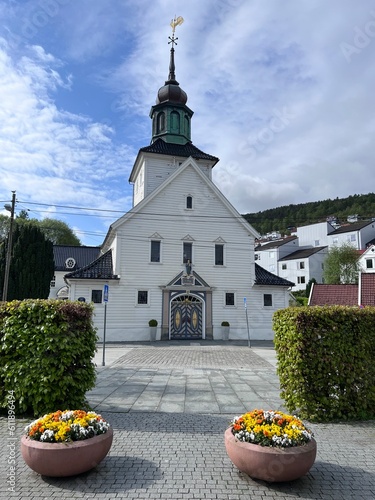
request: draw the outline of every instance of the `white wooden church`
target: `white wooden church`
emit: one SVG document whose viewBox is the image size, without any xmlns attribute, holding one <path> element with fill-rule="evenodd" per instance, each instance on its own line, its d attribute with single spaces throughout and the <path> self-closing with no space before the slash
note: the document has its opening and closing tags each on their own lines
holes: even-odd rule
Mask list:
<svg viewBox="0 0 375 500">
<path fill-rule="evenodd" d="M 169 78 L 159 90 L 155 105 L 151 107 L 152 136 L 150 145 L 139 149 L 129 180 L 133 187 L 133 208 L 110 226 L 108 233 L 101 247 L 101 255 L 90 264 L 65 276 L 71 300 L 84 300 L 95 304 L 95 322 L 99 338 L 103 338 L 105 309 L 106 341 L 149 341 L 149 319 L 155 319 L 158 323 L 157 340 L 222 339 L 221 323 L 226 320 L 230 325 L 230 339 L 273 339 L 272 317 L 275 310 L 289 306 L 289 290 L 293 283 L 272 274 L 257 265 L 254 260 L 254 241 L 259 235 L 236 210 L 212 181 L 212 171 L 219 159 L 200 150 L 191 142 L 191 121 L 193 112 L 187 105 L 187 95 L 175 79 L 174 34 L 171 39 Z M 102 293 L 108 289 L 108 298 Z"/>
</svg>

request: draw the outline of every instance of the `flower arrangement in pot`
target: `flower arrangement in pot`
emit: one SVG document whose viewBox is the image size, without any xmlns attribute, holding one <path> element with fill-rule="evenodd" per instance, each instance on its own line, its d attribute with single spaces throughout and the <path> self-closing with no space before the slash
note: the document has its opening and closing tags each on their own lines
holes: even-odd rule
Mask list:
<svg viewBox="0 0 375 500">
<path fill-rule="evenodd" d="M 101 462 L 110 450 L 113 438 L 113 430 L 109 423 L 100 415 L 91 411 L 87 412 L 83 410 L 68 410 L 62 411 L 58 411 L 45 415 L 26 426 L 25 433 L 21 439 L 21 453 L 24 460 L 30 468 L 42 475 L 54 477 L 75 475 L 90 470 Z"/>
<path fill-rule="evenodd" d="M 256 409 L 234 418 L 225 433 L 225 444 L 228 456 L 236 467 L 241 471 L 256 479 L 260 479 L 270 482 L 290 481 L 305 475 L 310 469 L 316 458 L 317 445 L 312 433 L 301 420 L 294 416 L 286 414 L 280 411 L 266 411 Z"/>
</svg>

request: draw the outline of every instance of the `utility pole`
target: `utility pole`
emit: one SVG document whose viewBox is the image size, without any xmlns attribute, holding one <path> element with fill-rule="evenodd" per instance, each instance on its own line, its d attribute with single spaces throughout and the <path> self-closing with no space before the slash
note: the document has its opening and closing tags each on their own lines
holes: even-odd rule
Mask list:
<svg viewBox="0 0 375 500">
<path fill-rule="evenodd" d="M 12 200 L 11 205 L 7 204 L 3 207 L 11 213 L 10 220 L 10 227 L 8 237 L 8 241 L 6 259 L 4 278 L 3 291 L 2 299 L 5 303 L 7 300 L 8 287 L 9 279 L 10 265 L 12 253 L 12 248 L 13 226 L 15 210 L 16 196 L 16 191 L 12 191 Z"/>
</svg>

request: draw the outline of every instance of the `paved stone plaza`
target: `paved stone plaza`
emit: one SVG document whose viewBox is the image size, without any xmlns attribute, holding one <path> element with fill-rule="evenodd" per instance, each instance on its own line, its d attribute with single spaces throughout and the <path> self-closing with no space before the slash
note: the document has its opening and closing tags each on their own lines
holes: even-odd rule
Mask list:
<svg viewBox="0 0 375 500">
<path fill-rule="evenodd" d="M 329 499 L 375 499 L 375 422 L 364 422 L 311 425 L 318 444 L 317 459 L 309 474 L 295 482 L 274 484 L 253 480 L 235 468 L 226 455 L 223 438 L 224 431 L 233 416 L 256 407 L 282 409 L 275 367 L 275 353 L 270 345 L 259 343 L 251 347 L 230 342 L 226 345 L 219 343 L 173 343 L 106 346 L 104 367 L 101 348 L 97 353 L 98 377 L 95 389 L 88 394 L 89 403 L 112 424 L 115 433 L 113 445 L 107 458 L 95 469 L 79 476 L 68 478 L 53 478 L 41 477 L 26 466 L 19 454 L 19 439 L 27 420 L 17 420 L 17 430 L 14 436 L 10 435 L 6 418 L 0 418 L 0 433 L 3 445 L 0 451 L 0 499 L 14 498 L 36 500 L 51 498 L 82 499 L 223 499 Z M 14 492 L 8 488 L 15 479 Z M 11 468 L 13 461 L 17 465 L 14 473 Z"/>
</svg>

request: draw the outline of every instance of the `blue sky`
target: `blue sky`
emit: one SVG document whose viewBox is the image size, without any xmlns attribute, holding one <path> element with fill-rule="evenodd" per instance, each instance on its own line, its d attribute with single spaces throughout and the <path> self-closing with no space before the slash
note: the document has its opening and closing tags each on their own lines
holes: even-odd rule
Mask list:
<svg viewBox="0 0 375 500">
<path fill-rule="evenodd" d="M 150 108 L 168 75 L 170 22 L 175 15 L 184 17 L 184 23 L 177 27 L 176 68 L 177 80 L 188 95 L 188 106 L 195 112 L 192 121 L 192 141 L 198 148 L 221 159 L 214 169 L 214 181 L 240 213 L 255 212 L 279 206 L 373 192 L 374 135 L 375 131 L 374 99 L 375 5 L 371 0 L 315 0 L 310 2 L 270 0 L 152 0 L 0 0 L 0 202 L 10 202 L 12 189 L 17 191 L 17 210 L 28 209 L 32 218 L 54 217 L 67 222 L 85 245 L 101 245 L 110 224 L 132 207 L 132 189 L 127 180 L 139 148 L 150 144 L 151 135 Z"/>
</svg>

